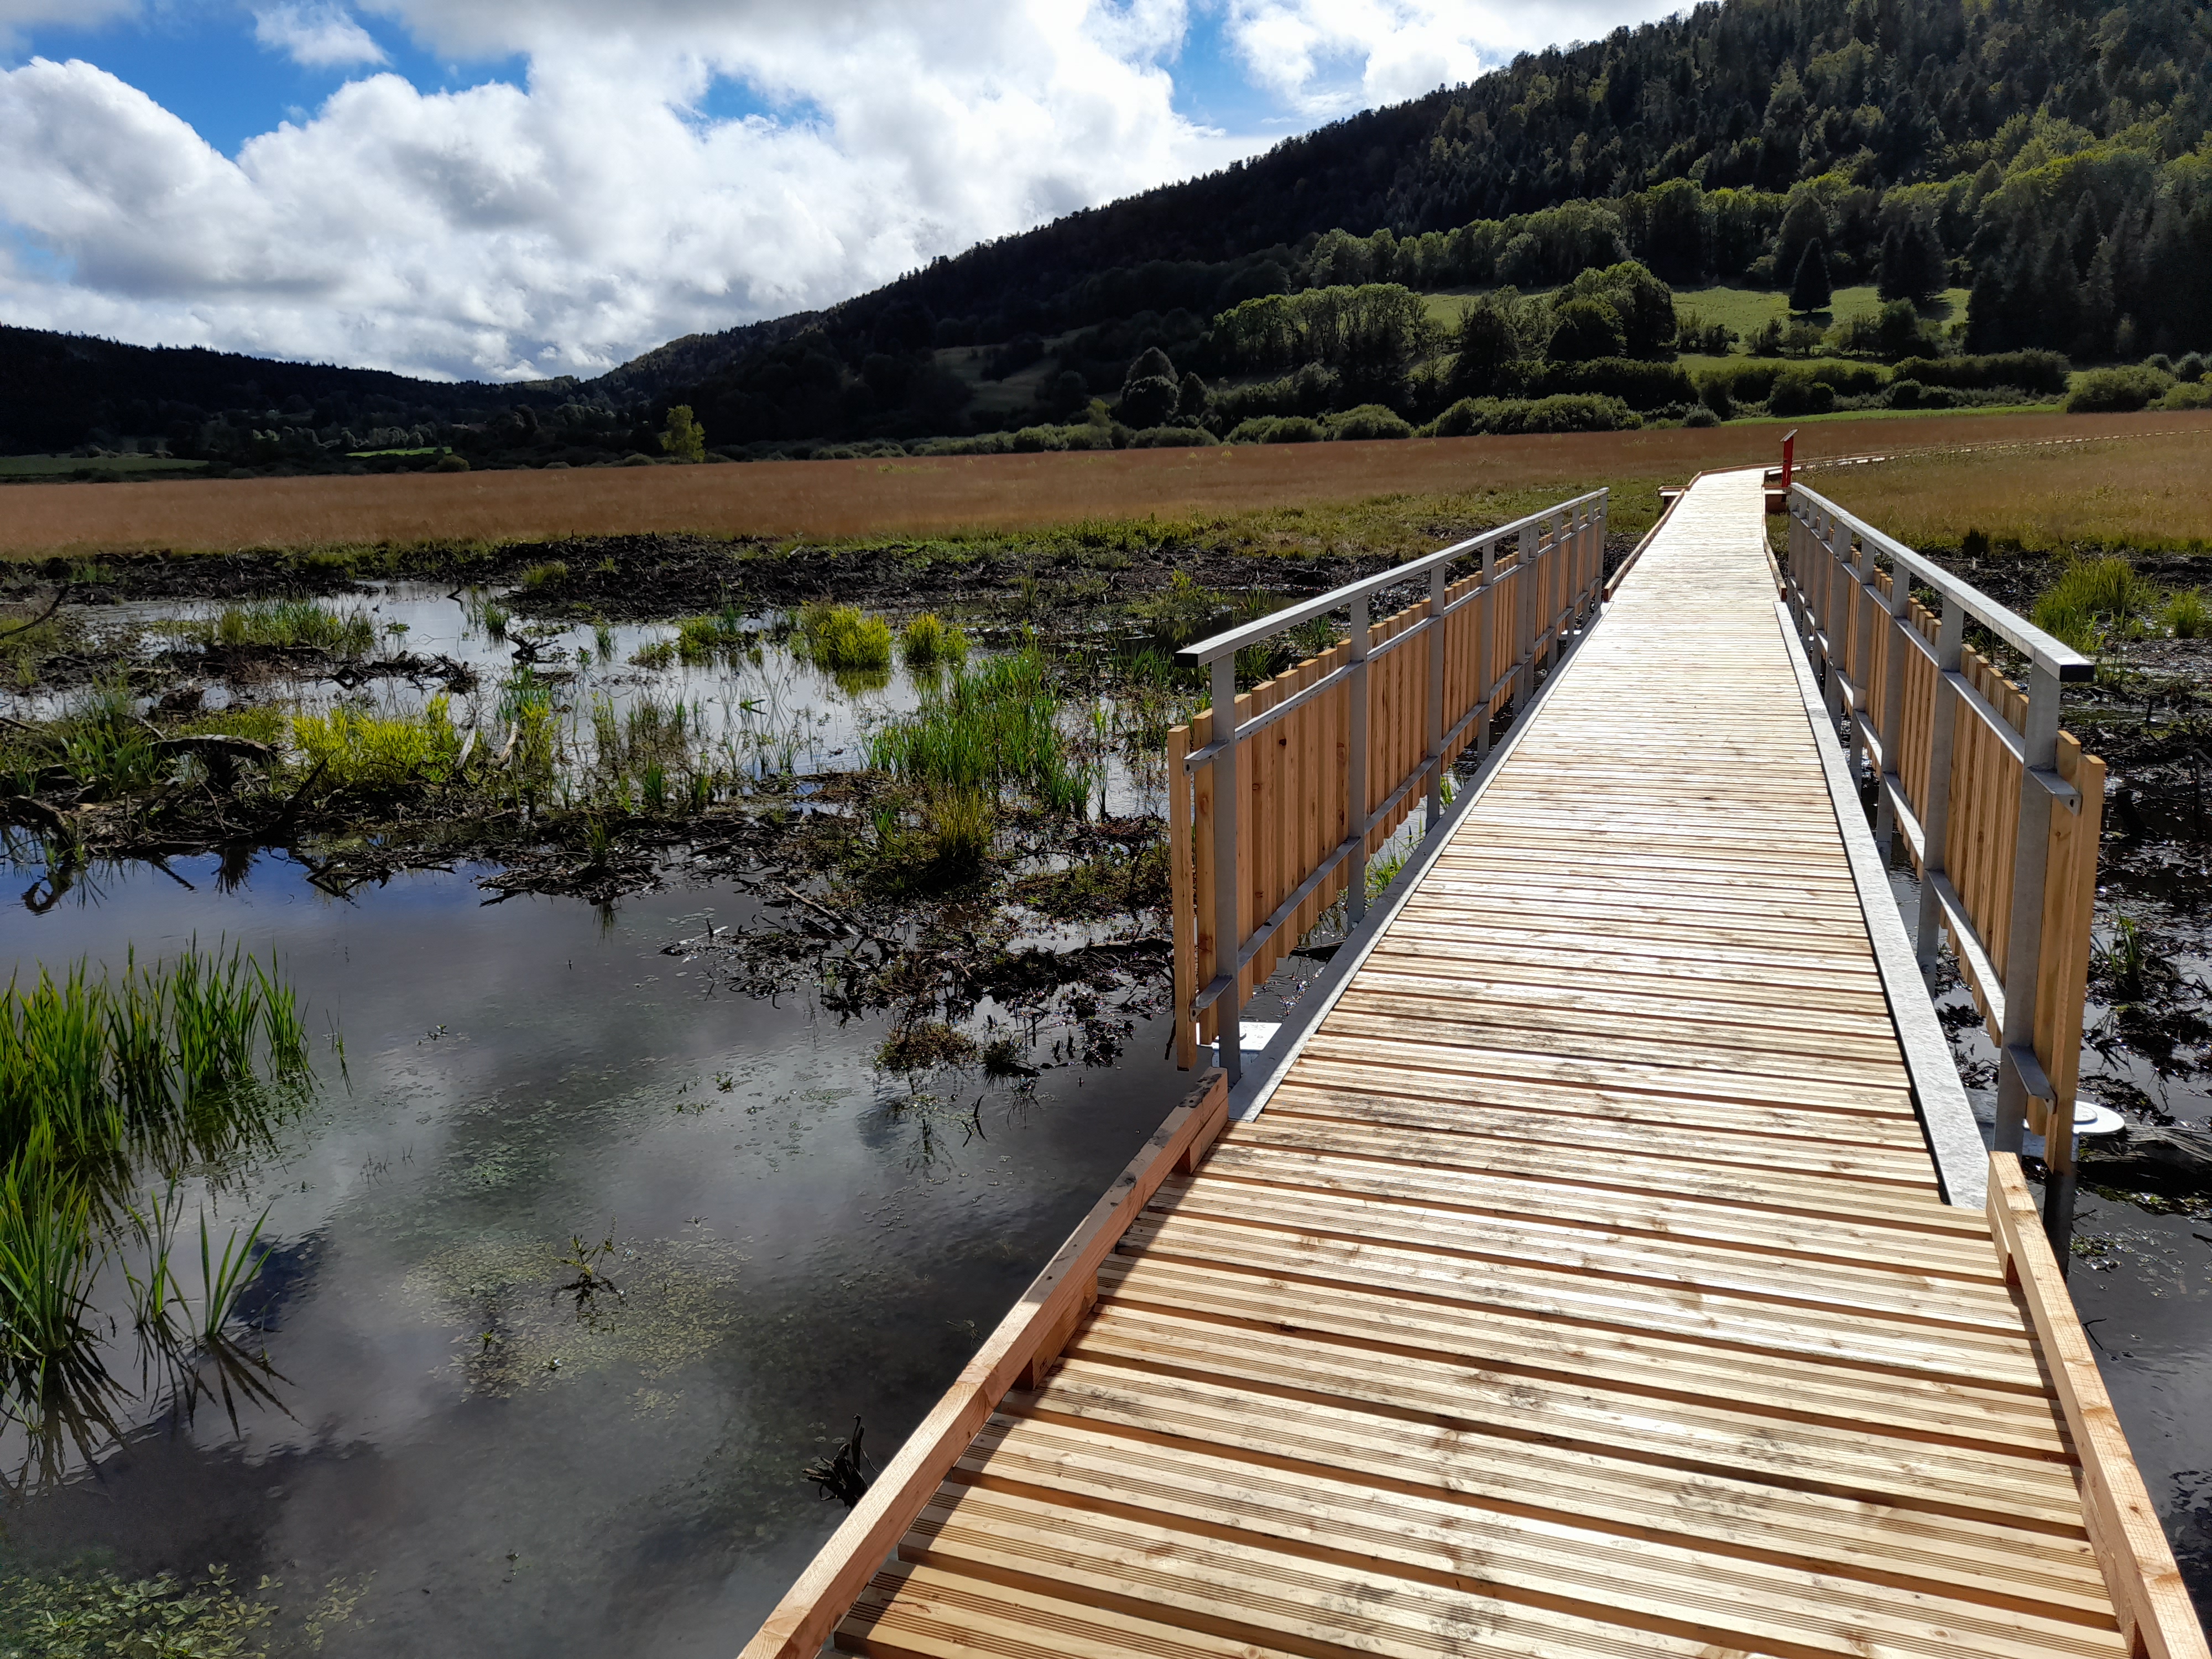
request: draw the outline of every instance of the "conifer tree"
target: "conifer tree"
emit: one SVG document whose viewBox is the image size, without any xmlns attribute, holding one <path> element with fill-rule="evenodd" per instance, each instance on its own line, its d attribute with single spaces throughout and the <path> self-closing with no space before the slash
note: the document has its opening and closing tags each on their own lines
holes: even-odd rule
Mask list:
<svg viewBox="0 0 2212 1659">
<path fill-rule="evenodd" d="M 1823 241 L 1817 238 L 1807 245 L 1797 267 L 1790 297 L 1790 306 L 1792 312 L 1807 313 L 1827 310 L 1832 302 L 1832 292 Z"/>
</svg>

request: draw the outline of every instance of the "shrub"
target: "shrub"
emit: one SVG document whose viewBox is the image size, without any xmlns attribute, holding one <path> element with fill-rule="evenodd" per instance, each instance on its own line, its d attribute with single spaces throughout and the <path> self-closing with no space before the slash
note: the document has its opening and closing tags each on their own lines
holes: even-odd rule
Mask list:
<svg viewBox="0 0 2212 1659">
<path fill-rule="evenodd" d="M 1698 387 L 1698 397 L 1704 408 L 1719 421 L 1723 422 L 1732 417 L 1735 412 L 1735 401 L 1728 381 L 1724 378 L 1712 377 L 1702 381 Z"/>
<path fill-rule="evenodd" d="M 1221 441 L 1210 433 L 1195 427 L 1154 426 L 1135 432 L 1129 438 L 1127 447 L 1133 448 L 1200 447 L 1216 446 Z"/>
<path fill-rule="evenodd" d="M 1681 417 L 1682 425 L 1688 428 L 1713 428 L 1722 423 L 1720 418 L 1711 409 L 1701 404 L 1692 409 Z"/>
<path fill-rule="evenodd" d="M 2161 398 L 2175 385 L 2172 376 L 2148 365 L 2092 370 L 2079 375 L 2064 403 L 2066 412 L 2132 412 Z"/>
<path fill-rule="evenodd" d="M 1902 410 L 1914 410 L 1921 407 L 1924 389 L 1918 380 L 1909 379 L 1900 379 L 1893 381 L 1887 393 L 1888 407 Z"/>
<path fill-rule="evenodd" d="M 470 464 L 465 458 L 456 454 L 448 453 L 441 457 L 434 465 L 434 471 L 442 473 L 461 473 L 470 471 Z"/>
<path fill-rule="evenodd" d="M 1831 412 L 1835 408 L 1836 389 L 1826 380 L 1817 379 L 1802 368 L 1795 367 L 1778 375 L 1770 390 L 1767 400 L 1771 413 L 1785 416 Z"/>
<path fill-rule="evenodd" d="M 1554 325 L 1545 350 L 1545 356 L 1553 362 L 1573 362 L 1601 358 L 1618 358 L 1626 351 L 1626 337 L 1621 318 L 1614 307 L 1601 298 L 1579 297 L 1569 300 L 1554 311 Z"/>
<path fill-rule="evenodd" d="M 1403 439 L 1413 436 L 1413 428 L 1404 418 L 1383 404 L 1368 403 L 1327 418 L 1324 424 L 1328 439 L 1341 441 Z"/>
<path fill-rule="evenodd" d="M 1322 427 L 1316 420 L 1303 416 L 1260 416 L 1241 422 L 1230 434 L 1227 441 L 1233 443 L 1294 443 L 1320 441 L 1325 435 Z"/>
<path fill-rule="evenodd" d="M 1656 410 L 1670 403 L 1688 404 L 1698 396 L 1688 374 L 1679 365 L 1619 357 L 1603 357 L 1579 362 L 1547 364 L 1528 389 L 1532 395 L 1587 393 L 1616 398 L 1638 410 Z"/>
<path fill-rule="evenodd" d="M 2201 381 L 2182 382 L 2172 386 L 2160 401 L 2159 407 L 2170 410 L 2184 410 L 2212 408 L 2212 384 Z"/>
<path fill-rule="evenodd" d="M 1419 430 L 1424 436 L 1455 436 L 1479 434 L 1510 434 L 1632 429 L 1641 426 L 1641 418 L 1618 398 L 1583 394 L 1559 394 L 1538 399 L 1463 398 Z"/>
<path fill-rule="evenodd" d="M 1898 377 L 1913 379 L 1928 386 L 1948 386 L 1966 390 L 2011 386 L 2032 392 L 2056 394 L 2066 392 L 2071 371 L 2068 359 L 2061 353 L 2045 350 L 2026 350 L 2008 353 L 1936 358 L 1908 357 L 1894 367 Z"/>
</svg>

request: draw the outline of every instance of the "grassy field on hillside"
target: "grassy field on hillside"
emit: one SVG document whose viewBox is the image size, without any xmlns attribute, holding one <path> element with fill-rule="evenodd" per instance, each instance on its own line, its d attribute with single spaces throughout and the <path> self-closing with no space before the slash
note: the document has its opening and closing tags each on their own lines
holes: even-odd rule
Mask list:
<svg viewBox="0 0 2212 1659">
<path fill-rule="evenodd" d="M 1771 317 L 1789 321 L 1785 295 L 1774 290 L 1717 286 L 1696 289 L 1675 289 L 1677 310 L 1695 313 L 1706 321 L 1723 323 L 1747 338 Z M 1829 312 L 1814 314 L 1813 319 L 1821 326 L 1879 312 L 1882 303 L 1874 285 L 1859 285 L 1836 289 Z M 1447 331 L 1455 328 L 1467 307 L 1485 289 L 1458 289 L 1428 293 L 1423 296 L 1433 319 Z M 1951 289 L 1923 310 L 1923 319 L 1944 325 L 1964 315 L 1968 295 L 1966 289 Z"/>
<path fill-rule="evenodd" d="M 192 550 L 528 541 L 567 536 L 686 532 L 771 539 L 877 539 L 1152 521 L 1169 535 L 1243 514 L 1290 514 L 1386 498 L 1486 497 L 1536 504 L 1611 481 L 1620 487 L 1615 525 L 1633 523 L 1637 498 L 1705 469 L 1778 461 L 1780 422 L 1615 433 L 679 467 L 143 483 L 124 488 L 73 483 L 15 485 L 0 521 L 0 553 L 22 556 L 155 549 Z M 1846 419 L 1805 424 L 1797 443 L 1800 459 L 2155 432 L 2191 432 L 2202 478 L 2212 414 L 2130 416 L 1952 414 L 1876 423 Z M 2039 452 L 2025 451 L 2008 465 L 2025 479 L 2048 476 Z M 2210 495 L 2196 503 L 2198 518 L 2212 517 Z M 1417 549 L 1393 531 L 1388 546 Z M 1311 522 L 1297 539 L 1313 544 Z"/>
<path fill-rule="evenodd" d="M 0 478 L 67 477 L 77 475 L 136 477 L 163 473 L 183 473 L 203 470 L 205 461 L 179 459 L 166 456 L 123 455 L 89 457 L 47 454 L 0 456 Z"/>
<path fill-rule="evenodd" d="M 1789 321 L 1785 295 L 1773 290 L 1711 286 L 1702 289 L 1677 289 L 1674 295 L 1678 310 L 1693 313 L 1705 320 L 1724 323 L 1747 337 L 1771 318 Z M 1814 314 L 1813 320 L 1825 326 L 1855 316 L 1876 314 L 1883 305 L 1874 285 L 1859 285 L 1835 289 L 1829 312 Z M 1921 312 L 1924 320 L 1943 325 L 1964 315 L 1968 295 L 1963 288 L 1948 290 Z"/>
</svg>

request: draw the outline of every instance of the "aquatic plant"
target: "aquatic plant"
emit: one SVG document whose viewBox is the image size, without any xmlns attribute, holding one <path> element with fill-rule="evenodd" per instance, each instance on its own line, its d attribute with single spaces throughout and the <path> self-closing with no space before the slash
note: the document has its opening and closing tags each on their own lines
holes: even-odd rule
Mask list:
<svg viewBox="0 0 2212 1659">
<path fill-rule="evenodd" d="M 211 1567 L 206 1578 L 189 1584 L 166 1574 L 136 1581 L 91 1566 L 65 1571 L 27 1571 L 11 1567 L 0 1573 L 0 1655 L 41 1655 L 46 1659 L 259 1659 L 277 1614 L 273 1604 L 250 1599 L 233 1585 L 226 1571 Z"/>
<path fill-rule="evenodd" d="M 319 771 L 314 785 L 321 794 L 343 791 L 372 796 L 388 795 L 420 782 L 441 782 L 452 776 L 459 763 L 463 741 L 450 716 L 450 698 L 441 694 L 430 698 L 420 713 L 379 714 L 341 705 L 325 714 L 295 716 L 292 733 L 294 744 L 310 769 Z"/>
<path fill-rule="evenodd" d="M 2191 589 L 2174 593 L 2167 603 L 2164 620 L 2173 637 L 2183 639 L 2202 638 L 2212 630 L 2212 607 L 2201 590 Z"/>
<path fill-rule="evenodd" d="M 888 670 L 892 659 L 892 638 L 889 623 L 881 617 L 867 616 L 856 606 L 811 604 L 801 608 L 794 622 L 795 635 L 807 656 L 819 667 L 836 672 L 866 672 Z"/>
<path fill-rule="evenodd" d="M 907 1073 L 945 1066 L 974 1064 L 981 1051 L 973 1037 L 946 1024 L 936 1021 L 919 1021 L 895 1029 L 879 1046 L 876 1058 L 878 1066 L 889 1073 Z"/>
<path fill-rule="evenodd" d="M 2093 653 L 2112 641 L 2135 637 L 2160 608 L 2159 589 L 2122 556 L 2070 559 L 2056 579 L 2036 599 L 2031 616 L 2035 625 L 2079 651 Z"/>
<path fill-rule="evenodd" d="M 903 659 L 909 670 L 933 668 L 943 663 L 965 661 L 969 644 L 963 631 L 944 622 L 933 613 L 924 612 L 909 620 L 902 633 L 901 645 Z"/>
<path fill-rule="evenodd" d="M 121 1197 L 132 1171 L 148 1162 L 165 1170 L 220 1163 L 267 1139 L 270 1120 L 307 1077 L 307 1038 L 292 992 L 259 963 L 237 951 L 189 953 L 172 962 L 94 976 L 82 961 L 57 978 L 43 967 L 33 987 L 12 980 L 0 1005 L 0 1146 L 9 1149 L 0 1171 L 0 1414 L 26 1425 L 33 1455 L 50 1469 L 64 1439 L 87 1451 L 118 1435 L 112 1408 L 116 1394 L 88 1316 L 91 1281 L 118 1230 L 135 1231 L 146 1254 L 143 1269 L 125 1268 L 145 1356 L 163 1360 L 186 1401 L 210 1385 L 189 1361 L 195 1352 L 209 1357 L 225 1401 L 265 1395 L 264 1366 L 228 1344 L 222 1332 L 256 1265 L 260 1224 L 216 1249 L 204 1214 L 199 1226 L 203 1295 L 198 1316 L 188 1317 L 171 1261 L 176 1231 L 173 1194 L 138 1206 Z"/>
<path fill-rule="evenodd" d="M 489 639 L 502 642 L 507 637 L 513 613 L 495 602 L 486 602 L 481 609 L 479 618 Z"/>
<path fill-rule="evenodd" d="M 676 660 L 678 649 L 677 641 L 671 640 L 659 640 L 643 644 L 629 658 L 631 665 L 655 671 L 665 670 Z"/>
<path fill-rule="evenodd" d="M 933 798 L 927 812 L 931 862 L 939 871 L 962 873 L 980 867 L 991 853 L 996 818 L 989 798 L 979 791 L 952 791 Z"/>
<path fill-rule="evenodd" d="M 566 562 L 555 560 L 532 566 L 524 572 L 521 578 L 522 586 L 527 590 L 535 590 L 550 586 L 558 586 L 566 581 L 569 573 Z"/>
<path fill-rule="evenodd" d="M 605 621 L 594 624 L 594 641 L 601 661 L 612 661 L 617 647 L 617 641 L 614 629 Z"/>
<path fill-rule="evenodd" d="M 863 1450 L 864 1429 L 860 1417 L 855 1416 L 852 1435 L 836 1443 L 830 1452 L 807 1465 L 801 1472 L 802 1478 L 817 1486 L 823 1500 L 842 1502 L 848 1510 L 855 1507 L 866 1493 L 878 1471 Z"/>
<path fill-rule="evenodd" d="M 1044 659 L 1033 648 L 960 671 L 939 687 L 925 690 L 921 707 L 914 714 L 890 721 L 869 736 L 866 751 L 871 766 L 945 790 L 981 792 L 1018 787 L 1055 809 L 1079 807 L 1085 799 L 1085 776 L 1072 762 L 1060 726 L 1060 702 L 1048 685 Z"/>
<path fill-rule="evenodd" d="M 342 658 L 364 656 L 375 648 L 375 629 L 368 614 L 357 610 L 342 613 L 313 599 L 283 599 L 224 607 L 210 629 L 214 643 L 228 647 L 316 648 Z"/>
<path fill-rule="evenodd" d="M 94 1334 L 89 1321 L 91 1281 L 98 1263 L 93 1200 L 88 1190 L 63 1170 L 50 1131 L 36 1135 L 0 1173 L 0 1360 L 14 1391 L 35 1400 L 51 1398 L 73 1373 L 94 1365 L 87 1349 Z"/>
</svg>

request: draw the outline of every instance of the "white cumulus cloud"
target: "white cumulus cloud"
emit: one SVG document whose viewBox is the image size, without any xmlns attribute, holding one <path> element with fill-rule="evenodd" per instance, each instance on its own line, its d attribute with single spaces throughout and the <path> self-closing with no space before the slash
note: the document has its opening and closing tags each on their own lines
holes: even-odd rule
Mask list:
<svg viewBox="0 0 2212 1659">
<path fill-rule="evenodd" d="M 386 54 L 363 27 L 342 7 L 336 5 L 287 3 L 260 9 L 255 15 L 255 38 L 261 46 L 284 52 L 298 64 L 313 68 L 347 67 L 386 63 Z"/>
<path fill-rule="evenodd" d="M 523 8 L 463 0 L 379 0 L 372 9 L 455 58 L 526 58 L 526 82 L 428 93 L 389 71 L 349 80 L 316 109 L 222 155 L 144 94 L 90 63 L 36 58 L 0 76 L 0 315 L 18 323 L 465 375 L 591 374 L 674 336 L 836 301 L 946 252 L 1226 161 L 1237 147 L 1176 116 L 1165 68 L 1185 27 L 1182 0 L 823 0 L 815 5 L 550 0 Z M 763 113 L 709 119 L 717 88 L 732 82 Z M 359 25 L 340 12 L 294 11 L 291 22 Z"/>
<path fill-rule="evenodd" d="M 1523 52 L 1602 34 L 1664 15 L 1675 6 L 1644 0 L 1549 0 L 1548 3 L 1503 3 L 1501 0 L 1228 0 L 1224 32 L 1255 80 L 1310 115 L 1322 115 L 1413 97 L 1443 85 L 1468 82 Z"/>
<path fill-rule="evenodd" d="M 58 23 L 78 28 L 92 27 L 137 11 L 137 0 L 0 0 L 0 50 L 14 46 L 27 33 L 40 24 Z"/>
</svg>

